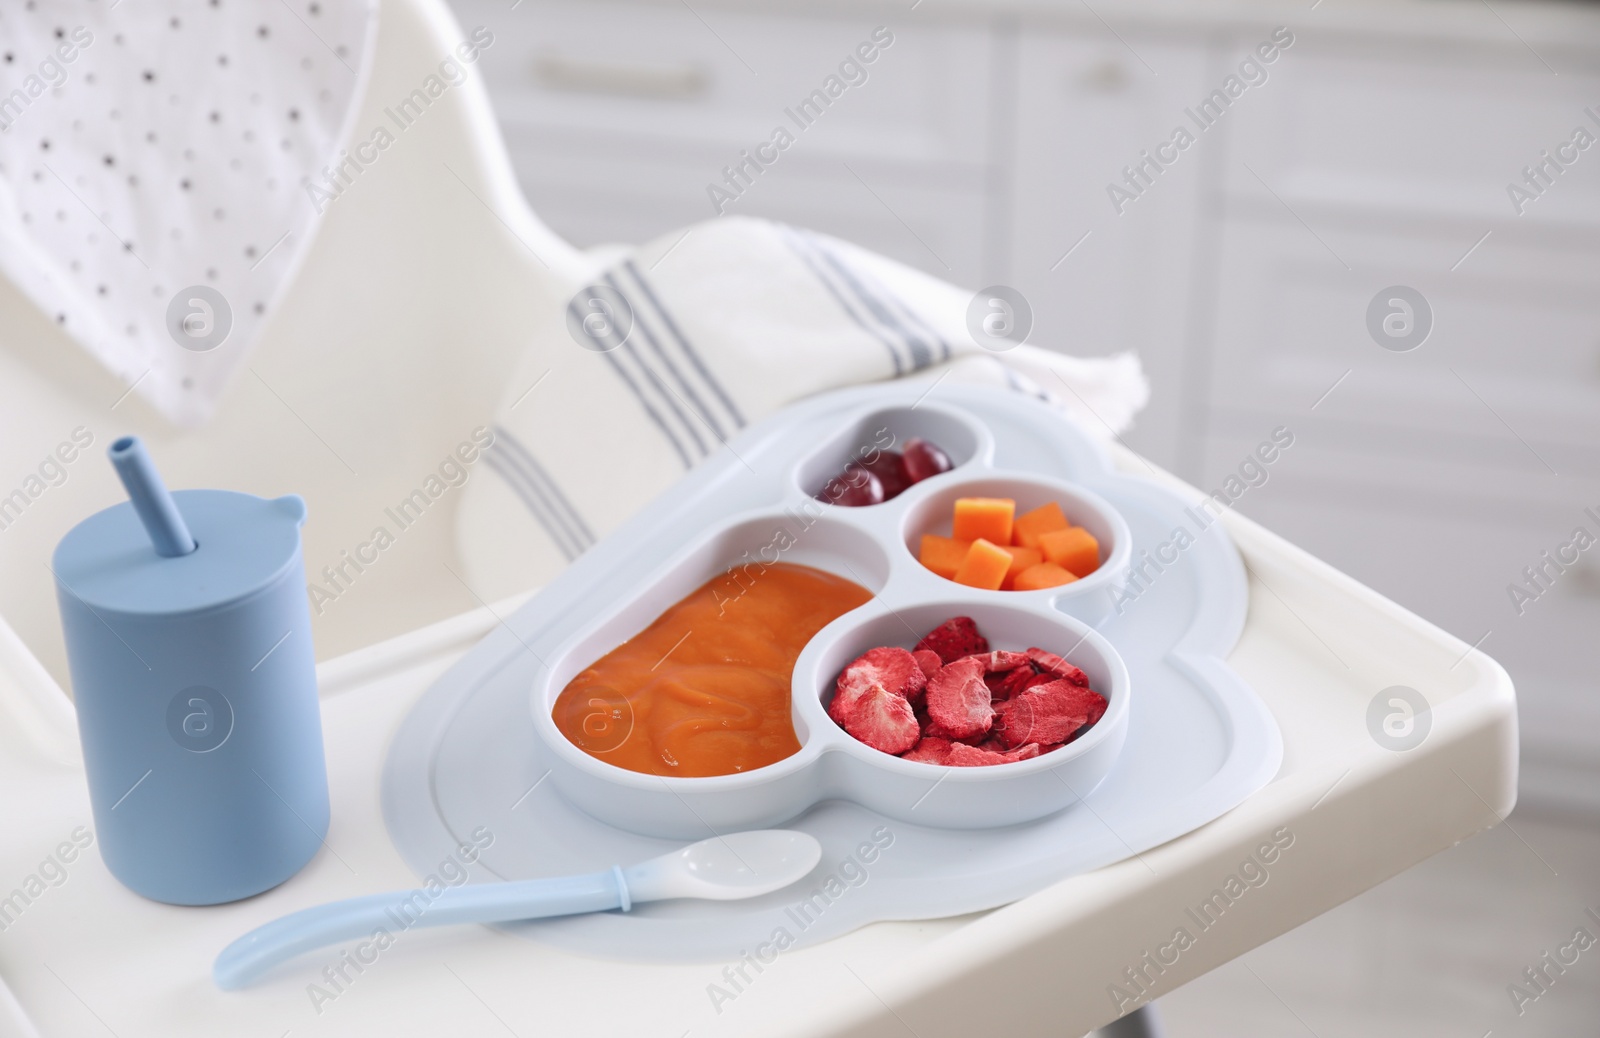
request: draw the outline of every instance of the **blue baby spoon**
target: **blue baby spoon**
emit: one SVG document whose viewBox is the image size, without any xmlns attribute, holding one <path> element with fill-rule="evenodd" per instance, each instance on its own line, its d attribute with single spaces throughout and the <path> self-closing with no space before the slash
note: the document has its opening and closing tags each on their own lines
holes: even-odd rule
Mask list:
<svg viewBox="0 0 1600 1038">
<path fill-rule="evenodd" d="M 217 987 L 230 991 L 248 985 L 267 970 L 297 954 L 343 940 L 423 926 L 502 922 L 631 908 L 634 903 L 679 898 L 730 900 L 751 898 L 789 886 L 812 871 L 821 858 L 821 844 L 807 833 L 783 830 L 764 830 L 731 834 L 702 841 L 633 866 L 577 876 L 469 885 L 430 893 L 426 888 L 378 894 L 308 908 L 261 926 L 226 946 L 214 962 L 213 977 Z"/>
</svg>

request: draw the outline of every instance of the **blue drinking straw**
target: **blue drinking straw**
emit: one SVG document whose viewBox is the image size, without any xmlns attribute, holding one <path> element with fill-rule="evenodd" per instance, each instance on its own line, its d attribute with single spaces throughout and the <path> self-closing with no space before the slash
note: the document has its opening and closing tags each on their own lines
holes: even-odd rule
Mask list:
<svg viewBox="0 0 1600 1038">
<path fill-rule="evenodd" d="M 141 440 L 135 436 L 125 436 L 114 441 L 108 452 L 111 461 L 127 492 L 133 507 L 151 539 L 158 554 L 164 557 L 177 557 L 193 552 L 197 546 L 175 502 L 150 458 Z"/>
</svg>

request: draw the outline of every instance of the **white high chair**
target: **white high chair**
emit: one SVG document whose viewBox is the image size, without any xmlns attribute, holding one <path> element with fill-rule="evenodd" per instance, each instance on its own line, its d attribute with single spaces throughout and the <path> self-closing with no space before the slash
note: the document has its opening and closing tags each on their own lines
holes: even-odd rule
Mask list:
<svg viewBox="0 0 1600 1038">
<path fill-rule="evenodd" d="M 996 1027 L 994 999 L 971 994 L 1006 990 L 1004 1027 L 1014 1034 L 1077 1035 L 1114 1018 L 1105 990 L 1274 827 L 1292 826 L 1301 850 L 1249 903 L 1151 984 L 1163 994 L 1503 818 L 1515 801 L 1516 723 L 1510 680 L 1493 661 L 1234 514 L 1223 517 L 1251 569 L 1250 621 L 1230 661 L 1275 712 L 1284 733 L 1284 766 L 1273 783 L 1225 817 L 1134 860 L 1067 879 L 1026 900 L 974 918 L 877 925 L 787 957 L 724 1018 L 706 1016 L 701 989 L 712 970 L 593 961 L 477 931 L 410 937 L 339 1011 L 339 1034 L 434 1034 L 471 1023 L 556 1034 L 916 1035 L 925 1038 L 983 1033 Z M 99 449 L 120 433 L 142 434 L 172 485 L 232 487 L 268 496 L 297 491 L 310 503 L 305 556 L 312 572 L 367 535 L 378 516 L 494 410 L 527 329 L 548 321 L 601 264 L 551 234 L 521 199 L 479 80 L 451 90 L 329 209 L 314 248 L 251 361 L 205 430 L 176 433 L 8 286 L 0 286 L 0 471 L 18 479 L 77 425 L 93 430 L 96 446 L 0 536 L 0 609 L 45 667 L 0 637 L 0 712 L 16 724 L 0 725 L 0 875 L 25 876 L 66 819 L 88 818 L 82 775 L 71 765 L 71 712 L 44 672 L 65 678 L 50 572 L 41 564 L 67 527 L 122 495 Z M 422 521 L 367 574 L 359 610 L 330 606 L 316 622 L 323 688 L 335 822 L 329 851 L 286 885 L 242 904 L 189 911 L 145 902 L 116 885 L 93 855 L 80 859 L 71 883 L 0 940 L 0 968 L 43 1033 L 80 1033 L 92 1014 L 144 1034 L 280 1033 L 316 1022 L 295 982 L 224 996 L 206 981 L 211 954 L 251 925 L 314 902 L 415 883 L 387 841 L 377 800 L 377 773 L 391 730 L 429 683 L 496 620 L 453 574 L 450 523 Z M 408 93 L 460 34 L 440 0 L 383 0 L 375 61 L 356 125 L 374 125 L 384 104 Z M 1429 690 L 1433 733 L 1419 749 L 1397 754 L 1375 744 L 1363 720 L 1376 689 L 1401 682 Z M 1137 1035 L 1142 1023 L 1125 1016 L 1117 1034 Z M 1144 462 L 1117 451 L 1118 464 L 1145 472 Z"/>
<path fill-rule="evenodd" d="M 9 489 L 80 424 L 94 433 L 94 447 L 70 466 L 67 482 L 40 495 L 0 536 L 0 611 L 59 681 L 66 671 L 45 558 L 75 521 L 118 500 L 120 492 L 102 453 L 115 436 L 135 432 L 145 439 L 172 485 L 239 489 L 265 496 L 299 492 L 310 504 L 304 556 L 312 574 L 369 535 L 385 507 L 400 499 L 476 426 L 488 423 L 536 313 L 556 312 L 597 262 L 553 235 L 523 201 L 476 70 L 461 85 L 447 92 L 326 210 L 316 241 L 256 350 L 222 401 L 214 421 L 194 433 L 177 431 L 77 346 L 10 284 L 0 280 L 0 474 Z M 448 515 L 408 528 L 404 543 L 365 574 L 361 608 L 329 606 L 315 620 L 319 658 L 337 655 L 479 605 L 446 568 L 455 554 Z M 381 123 L 383 107 L 412 92 L 460 35 L 443 3 L 388 0 L 381 5 L 375 60 L 355 124 L 364 129 Z"/>
</svg>

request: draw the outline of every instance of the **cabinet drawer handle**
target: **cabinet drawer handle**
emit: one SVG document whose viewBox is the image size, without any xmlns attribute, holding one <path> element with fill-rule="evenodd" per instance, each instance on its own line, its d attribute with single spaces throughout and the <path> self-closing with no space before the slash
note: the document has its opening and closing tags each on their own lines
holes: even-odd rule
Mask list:
<svg viewBox="0 0 1600 1038">
<path fill-rule="evenodd" d="M 1130 82 L 1130 76 L 1125 65 L 1120 60 L 1104 60 L 1095 64 L 1078 77 L 1077 84 L 1080 88 L 1103 93 L 1119 93 L 1126 89 Z"/>
<path fill-rule="evenodd" d="M 1591 558 L 1584 558 L 1577 566 L 1573 574 L 1572 589 L 1577 594 L 1587 598 L 1600 598 L 1600 563 Z"/>
<path fill-rule="evenodd" d="M 536 59 L 534 68 L 535 80 L 548 89 L 573 92 L 673 100 L 687 100 L 705 95 L 710 85 L 710 75 L 699 65 L 659 66 L 594 61 L 555 55 L 544 55 Z"/>
</svg>

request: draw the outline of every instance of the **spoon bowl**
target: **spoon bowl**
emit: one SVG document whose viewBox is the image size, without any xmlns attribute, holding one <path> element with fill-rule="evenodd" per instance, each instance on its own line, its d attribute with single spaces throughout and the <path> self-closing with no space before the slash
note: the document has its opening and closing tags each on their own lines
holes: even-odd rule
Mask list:
<svg viewBox="0 0 1600 1038">
<path fill-rule="evenodd" d="M 822 848 L 815 838 L 802 832 L 783 830 L 755 830 L 706 839 L 624 870 L 627 887 L 634 901 L 686 898 L 733 900 L 755 897 L 786 887 L 811 872 L 820 860 Z"/>
</svg>

